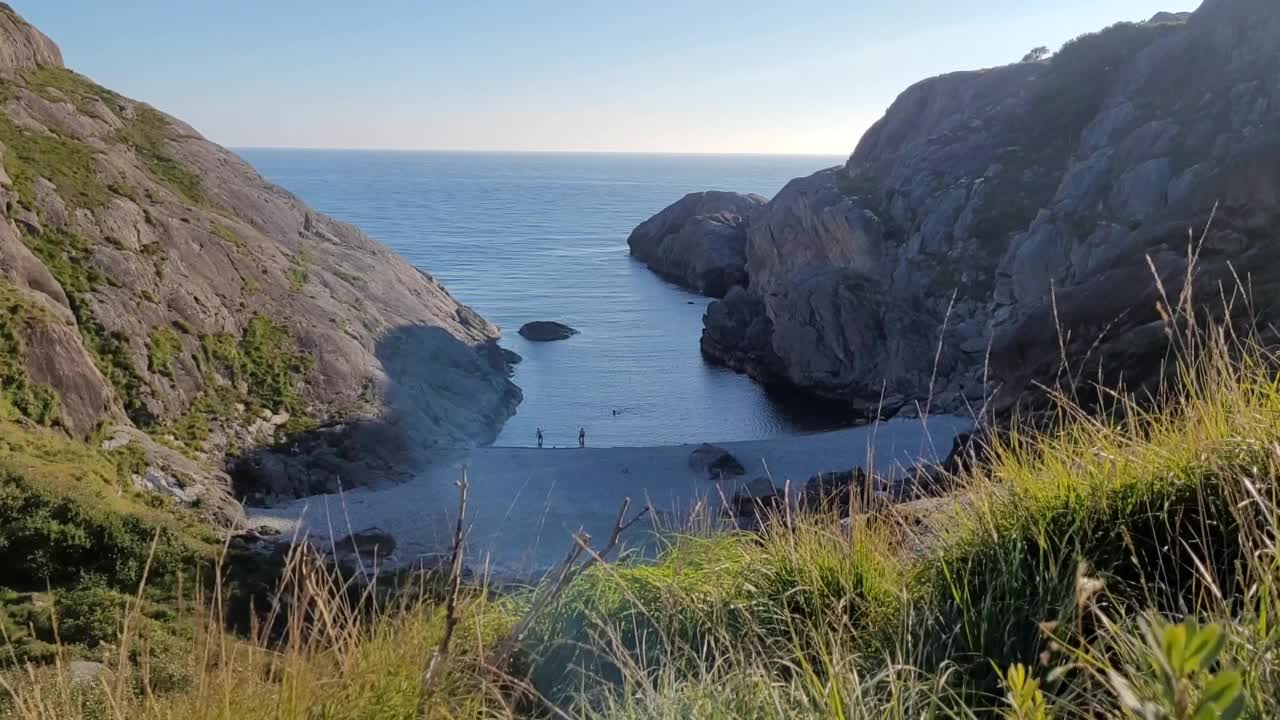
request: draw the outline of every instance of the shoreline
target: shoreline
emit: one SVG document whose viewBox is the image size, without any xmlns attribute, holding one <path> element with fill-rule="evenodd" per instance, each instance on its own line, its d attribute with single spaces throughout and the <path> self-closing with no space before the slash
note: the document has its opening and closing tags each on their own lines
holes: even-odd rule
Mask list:
<svg viewBox="0 0 1280 720">
<path fill-rule="evenodd" d="M 917 460 L 939 460 L 948 452 L 955 434 L 973 426 L 970 418 L 936 416 L 926 419 L 898 419 L 840 430 L 714 444 L 734 454 L 748 473 L 717 483 L 689 468 L 689 454 L 702 443 L 631 447 L 484 447 L 472 449 L 451 462 L 441 462 L 419 469 L 411 480 L 396 485 L 358 488 L 341 493 L 306 497 L 270 508 L 245 508 L 252 524 L 277 529 L 285 536 L 306 536 L 321 544 L 376 527 L 395 538 L 396 550 L 382 565 L 388 569 L 414 565 L 422 559 L 438 557 L 448 549 L 458 501 L 455 483 L 466 467 L 469 484 L 467 564 L 475 571 L 501 578 L 528 578 L 555 566 L 563 557 L 574 533 L 582 529 L 600 542 L 607 538 L 624 497 L 631 497 L 633 513 L 647 503 L 652 509 L 648 533 L 637 526 L 624 544 L 634 548 L 653 545 L 655 528 L 680 528 L 699 501 L 715 508 L 754 478 L 769 476 L 779 488 L 790 481 L 793 496 L 813 474 L 873 466 L 878 474 L 889 475 Z"/>
</svg>

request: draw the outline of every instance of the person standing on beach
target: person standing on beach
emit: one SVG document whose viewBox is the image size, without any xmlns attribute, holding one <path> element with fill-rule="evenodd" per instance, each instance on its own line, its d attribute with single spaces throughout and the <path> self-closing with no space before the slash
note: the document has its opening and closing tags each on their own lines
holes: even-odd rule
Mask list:
<svg viewBox="0 0 1280 720">
<path fill-rule="evenodd" d="M 539 427 L 536 432 L 536 438 L 537 446 L 539 449 L 543 448 L 544 441 L 543 432 Z"/>
<path fill-rule="evenodd" d="M 580 448 L 585 448 L 585 428 L 580 428 L 578 439 Z"/>
</svg>

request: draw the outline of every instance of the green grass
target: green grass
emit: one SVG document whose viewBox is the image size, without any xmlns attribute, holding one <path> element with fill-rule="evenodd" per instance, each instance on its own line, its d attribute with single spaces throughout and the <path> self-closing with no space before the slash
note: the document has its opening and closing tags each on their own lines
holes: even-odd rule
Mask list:
<svg viewBox="0 0 1280 720">
<path fill-rule="evenodd" d="M 23 241 L 37 255 L 68 295 L 89 292 L 102 284 L 105 280 L 100 272 L 90 266 L 89 260 L 92 250 L 90 243 L 82 237 L 69 231 L 44 228 L 40 234 L 23 233 Z"/>
<path fill-rule="evenodd" d="M 291 257 L 288 268 L 285 274 L 291 288 L 294 292 L 300 292 L 308 282 L 309 276 L 308 270 L 309 260 L 305 253 L 301 253 Z"/>
<path fill-rule="evenodd" d="M 26 333 L 32 324 L 53 321 L 46 312 L 21 296 L 16 289 L 0 281 L 0 420 L 12 420 L 22 417 L 44 426 L 54 425 L 60 417 L 60 400 L 51 387 L 31 381 L 26 368 Z"/>
<path fill-rule="evenodd" d="M 238 249 L 244 249 L 246 246 L 244 240 L 229 226 L 220 222 L 215 222 L 211 224 L 210 231 L 215 236 Z"/>
<path fill-rule="evenodd" d="M 120 331 L 108 331 L 93 317 L 86 300 L 79 296 L 69 296 L 84 344 L 99 370 L 111 383 L 131 420 L 140 427 L 151 427 L 156 419 L 146 404 L 146 384 L 134 363 L 128 336 Z"/>
<path fill-rule="evenodd" d="M 182 200 L 194 205 L 208 205 L 208 199 L 204 192 L 199 175 L 173 157 L 169 148 L 170 143 L 179 136 L 170 121 L 156 110 L 143 106 L 138 106 L 134 118 L 123 128 L 116 132 L 116 139 L 132 148 L 138 155 L 153 178 L 172 189 Z"/>
<path fill-rule="evenodd" d="M 288 328 L 259 313 L 251 319 L 240 338 L 225 333 L 201 336 L 201 351 L 197 358 L 204 380 L 204 388 L 195 398 L 185 413 L 165 425 L 164 431 L 189 448 L 200 450 L 216 424 L 251 422 L 261 412 L 288 412 L 291 416 L 285 432 L 301 432 L 314 426 L 315 420 L 309 417 L 299 389 L 304 375 L 312 366 L 312 360 L 299 350 Z"/>
<path fill-rule="evenodd" d="M 110 201 L 111 194 L 98 176 L 95 151 L 83 143 L 53 134 L 32 132 L 18 127 L 6 114 L 0 113 L 0 142 L 5 145 L 4 161 L 5 169 L 12 181 L 20 202 L 30 210 L 36 207 L 34 186 L 37 178 L 44 177 L 54 184 L 63 200 L 73 207 L 94 209 Z"/>
<path fill-rule="evenodd" d="M 1087 414 L 1065 397 L 1049 430 L 1019 430 L 995 443 L 983 465 L 961 478 L 963 495 L 925 511 L 889 507 L 843 523 L 822 514 L 777 519 L 761 534 L 704 530 L 675 536 L 654 561 L 627 558 L 588 569 L 537 613 L 508 668 L 483 666 L 497 641 L 533 606 L 533 590 L 492 595 L 482 587 L 464 591 L 459 632 L 440 687 L 424 696 L 419 681 L 442 631 L 437 584 L 423 594 L 403 584 L 396 603 L 381 591 L 355 592 L 305 562 L 293 568 L 307 583 L 290 590 L 289 632 L 228 640 L 216 620 L 187 640 L 174 663 L 189 669 L 192 657 L 235 657 L 200 669 L 187 690 L 167 695 L 129 688 L 111 689 L 108 718 L 235 718 L 246 714 L 283 720 L 437 717 L 494 718 L 847 718 L 1265 718 L 1280 714 L 1280 560 L 1275 551 L 1280 534 L 1280 360 L 1254 344 L 1219 335 L 1211 342 L 1182 349 L 1181 382 L 1152 406 L 1118 394 L 1102 414 Z M 6 681 L 19 718 L 88 717 L 66 701 L 54 669 Z M 264 319 L 244 339 L 205 339 L 207 360 L 246 372 L 246 357 L 289 355 L 286 331 Z M 87 612 L 88 637 L 100 638 L 109 623 Z M 52 651 L 38 636 L 27 652 L 36 658 Z"/>
<path fill-rule="evenodd" d="M 93 317 L 90 293 L 105 281 L 101 273 L 92 267 L 89 258 L 93 249 L 85 239 L 70 232 L 45 228 L 40 234 L 23 233 L 23 240 L 57 280 L 66 293 L 86 348 L 100 371 L 112 384 L 131 420 L 143 427 L 154 421 L 145 402 L 145 383 L 134 364 L 127 335 L 119 332 L 109 332 Z"/>
<path fill-rule="evenodd" d="M 161 327 L 152 330 L 148 338 L 148 351 L 149 369 L 154 373 L 158 373 L 170 379 L 174 378 L 173 360 L 182 353 L 181 341 L 176 332 L 168 327 Z"/>
<path fill-rule="evenodd" d="M 98 99 L 118 108 L 122 101 L 119 95 L 68 69 L 52 67 L 43 67 L 21 71 L 21 76 L 30 88 L 50 100 L 59 100 L 58 95 L 49 91 L 54 91 L 69 100 L 84 112 L 88 106 L 87 100 Z"/>
<path fill-rule="evenodd" d="M 298 388 L 302 377 L 312 366 L 311 358 L 299 350 L 288 328 L 259 313 L 251 319 L 243 333 L 238 346 L 238 360 L 235 375 L 247 385 L 249 397 L 256 407 L 276 412 L 283 411 L 301 415 L 305 408 Z"/>
</svg>

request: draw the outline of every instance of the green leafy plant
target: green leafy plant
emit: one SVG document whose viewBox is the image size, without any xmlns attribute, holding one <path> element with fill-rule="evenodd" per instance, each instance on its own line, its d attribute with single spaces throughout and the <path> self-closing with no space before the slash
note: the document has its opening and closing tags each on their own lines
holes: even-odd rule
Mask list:
<svg viewBox="0 0 1280 720">
<path fill-rule="evenodd" d="M 168 327 L 162 327 L 153 330 L 150 334 L 148 344 L 148 354 L 150 370 L 172 379 L 174 375 L 173 361 L 182 351 L 181 341 L 176 333 Z"/>
<path fill-rule="evenodd" d="M 1143 633 L 1150 673 L 1145 677 L 1127 677 L 1114 669 L 1107 672 L 1108 680 L 1121 705 L 1131 717 L 1141 720 L 1234 720 L 1243 714 L 1246 702 L 1241 673 L 1217 667 L 1217 661 L 1227 641 L 1223 628 L 1217 624 L 1199 625 L 1192 621 L 1171 625 L 1153 617 L 1144 623 Z"/>
<path fill-rule="evenodd" d="M 1050 716 L 1045 697 L 1040 687 L 1039 681 L 1032 676 L 1023 664 L 1015 664 L 1010 666 L 1005 676 L 1006 697 L 1009 707 L 1004 714 L 1005 720 L 1049 720 Z"/>
</svg>

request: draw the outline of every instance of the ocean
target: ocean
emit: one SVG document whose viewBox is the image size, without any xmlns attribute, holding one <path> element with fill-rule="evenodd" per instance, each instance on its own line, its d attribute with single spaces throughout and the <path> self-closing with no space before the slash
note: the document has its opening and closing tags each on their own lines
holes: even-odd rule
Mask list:
<svg viewBox="0 0 1280 720">
<path fill-rule="evenodd" d="M 763 439 L 781 435 L 835 429 L 846 419 L 805 401 L 772 396 L 746 377 L 704 362 L 697 347 L 707 300 L 663 281 L 628 255 L 627 235 L 638 224 L 688 192 L 713 189 L 755 192 L 769 198 L 789 180 L 844 161 L 841 157 L 333 151 L 244 149 L 236 151 L 271 181 L 285 187 L 322 212 L 358 226 L 437 278 L 461 302 L 470 306 L 503 329 L 502 345 L 524 356 L 513 379 L 524 391 L 524 401 L 495 443 L 499 446 L 531 446 L 540 427 L 548 447 L 576 445 L 578 428 L 584 428 L 591 447 L 636 446 Z M 515 331 L 530 320 L 555 320 L 571 325 L 582 333 L 566 341 L 542 344 L 526 342 Z"/>
</svg>

